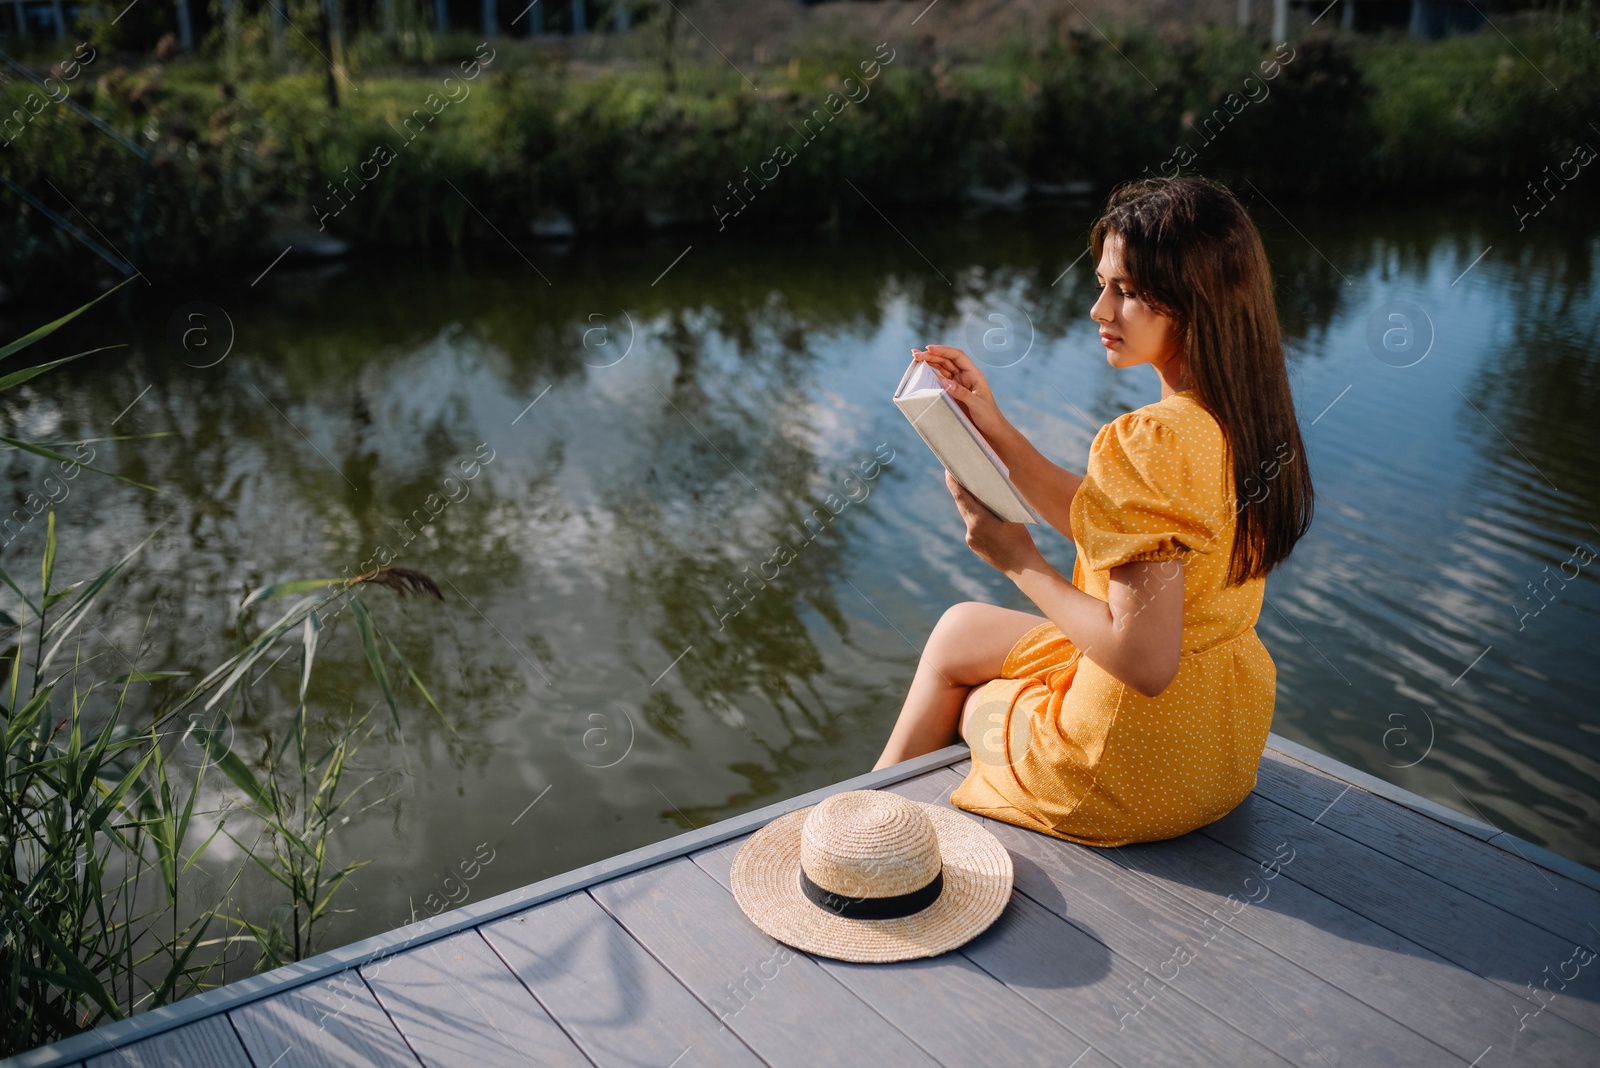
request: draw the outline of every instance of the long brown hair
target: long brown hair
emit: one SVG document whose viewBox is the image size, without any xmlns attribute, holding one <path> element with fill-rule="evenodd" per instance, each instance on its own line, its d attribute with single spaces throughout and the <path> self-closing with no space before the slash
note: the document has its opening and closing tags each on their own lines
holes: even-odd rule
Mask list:
<svg viewBox="0 0 1600 1068">
<path fill-rule="evenodd" d="M 1285 559 L 1312 524 L 1313 489 L 1289 385 L 1269 266 L 1259 234 L 1241 203 L 1222 186 L 1193 177 L 1140 179 L 1115 190 L 1091 232 L 1091 248 L 1097 261 L 1108 236 L 1121 237 L 1124 268 L 1139 299 L 1176 322 L 1194 394 L 1222 427 L 1231 460 L 1238 514 L 1228 580 L 1233 585 L 1265 575 Z"/>
</svg>

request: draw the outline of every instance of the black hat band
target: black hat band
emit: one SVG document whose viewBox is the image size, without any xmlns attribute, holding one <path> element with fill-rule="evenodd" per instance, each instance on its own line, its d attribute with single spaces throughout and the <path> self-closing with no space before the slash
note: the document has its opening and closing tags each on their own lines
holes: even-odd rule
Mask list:
<svg viewBox="0 0 1600 1068">
<path fill-rule="evenodd" d="M 902 917 L 924 910 L 940 896 L 943 884 L 941 868 L 927 884 L 910 892 L 882 897 L 847 897 L 827 890 L 812 881 L 802 868 L 799 873 L 800 886 L 806 898 L 815 904 L 840 916 L 861 919 L 885 919 Z"/>
</svg>

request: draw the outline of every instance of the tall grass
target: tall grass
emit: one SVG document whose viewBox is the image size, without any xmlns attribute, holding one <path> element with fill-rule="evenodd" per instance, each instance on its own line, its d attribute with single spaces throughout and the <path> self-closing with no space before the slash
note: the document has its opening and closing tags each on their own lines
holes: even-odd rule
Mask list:
<svg viewBox="0 0 1600 1068">
<path fill-rule="evenodd" d="M 378 627 L 360 592 L 370 586 L 440 595 L 427 576 L 385 567 L 351 580 L 323 579 L 281 583 L 252 592 L 239 610 L 240 648 L 230 659 L 135 723 L 127 713 L 131 687 L 157 684 L 169 691 L 188 674 L 127 665 L 108 679 L 109 653 L 85 658 L 82 638 L 100 604 L 118 596 L 119 579 L 134 566 L 149 538 L 91 578 L 62 584 L 56 570 L 59 533 L 54 509 L 49 510 L 36 582 L 0 570 L 17 606 L 0 614 L 9 643 L 0 718 L 0 1021 L 0 1056 L 179 999 L 219 982 L 225 965 L 251 952 L 255 968 L 275 966 L 313 953 L 335 895 L 360 862 L 331 860 L 330 838 L 356 802 L 369 805 L 371 779 L 350 784 L 351 757 L 369 730 L 366 715 L 354 715 L 328 739 L 317 738 L 307 723 L 316 655 L 326 618 L 348 608 L 374 680 L 397 728 L 401 723 L 394 669 L 438 712 L 438 706 L 393 642 Z M 298 638 L 302 658 L 298 699 L 285 740 L 254 762 L 227 728 L 250 668 L 281 641 Z M 249 866 L 267 875 L 280 890 L 264 915 L 247 913 L 232 893 Z M 222 834 L 245 848 L 247 862 L 225 876 L 220 890 L 208 891 L 210 850 Z M 87 309 L 88 305 L 0 349 L 0 361 L 39 341 Z M 56 462 L 74 462 L 52 444 L 3 435 L 0 442 Z M 78 356 L 71 356 L 0 376 L 1 392 Z M 284 597 L 294 600 L 273 622 L 258 628 L 251 622 L 256 611 Z"/>
</svg>

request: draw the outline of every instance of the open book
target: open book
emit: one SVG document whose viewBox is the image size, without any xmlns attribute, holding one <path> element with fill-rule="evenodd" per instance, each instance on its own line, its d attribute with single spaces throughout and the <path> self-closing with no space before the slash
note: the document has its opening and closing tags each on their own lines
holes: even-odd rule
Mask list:
<svg viewBox="0 0 1600 1068">
<path fill-rule="evenodd" d="M 936 456 L 959 483 L 976 497 L 1003 521 L 1033 524 L 1042 521 L 1009 480 L 1009 471 L 957 402 L 940 384 L 941 380 L 932 367 L 921 361 L 913 360 L 896 389 L 893 400 Z"/>
</svg>

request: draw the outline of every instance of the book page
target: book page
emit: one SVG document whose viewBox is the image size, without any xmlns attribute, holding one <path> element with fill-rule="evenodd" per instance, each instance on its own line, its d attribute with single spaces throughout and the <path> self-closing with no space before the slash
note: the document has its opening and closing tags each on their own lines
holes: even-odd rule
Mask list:
<svg viewBox="0 0 1600 1068">
<path fill-rule="evenodd" d="M 1009 470 L 994 451 L 980 431 L 975 426 L 961 406 L 941 385 L 941 379 L 929 364 L 917 360 L 917 366 L 899 396 L 905 397 L 932 392 L 938 393 L 958 417 L 986 455 L 1003 476 L 1009 478 Z"/>
</svg>

